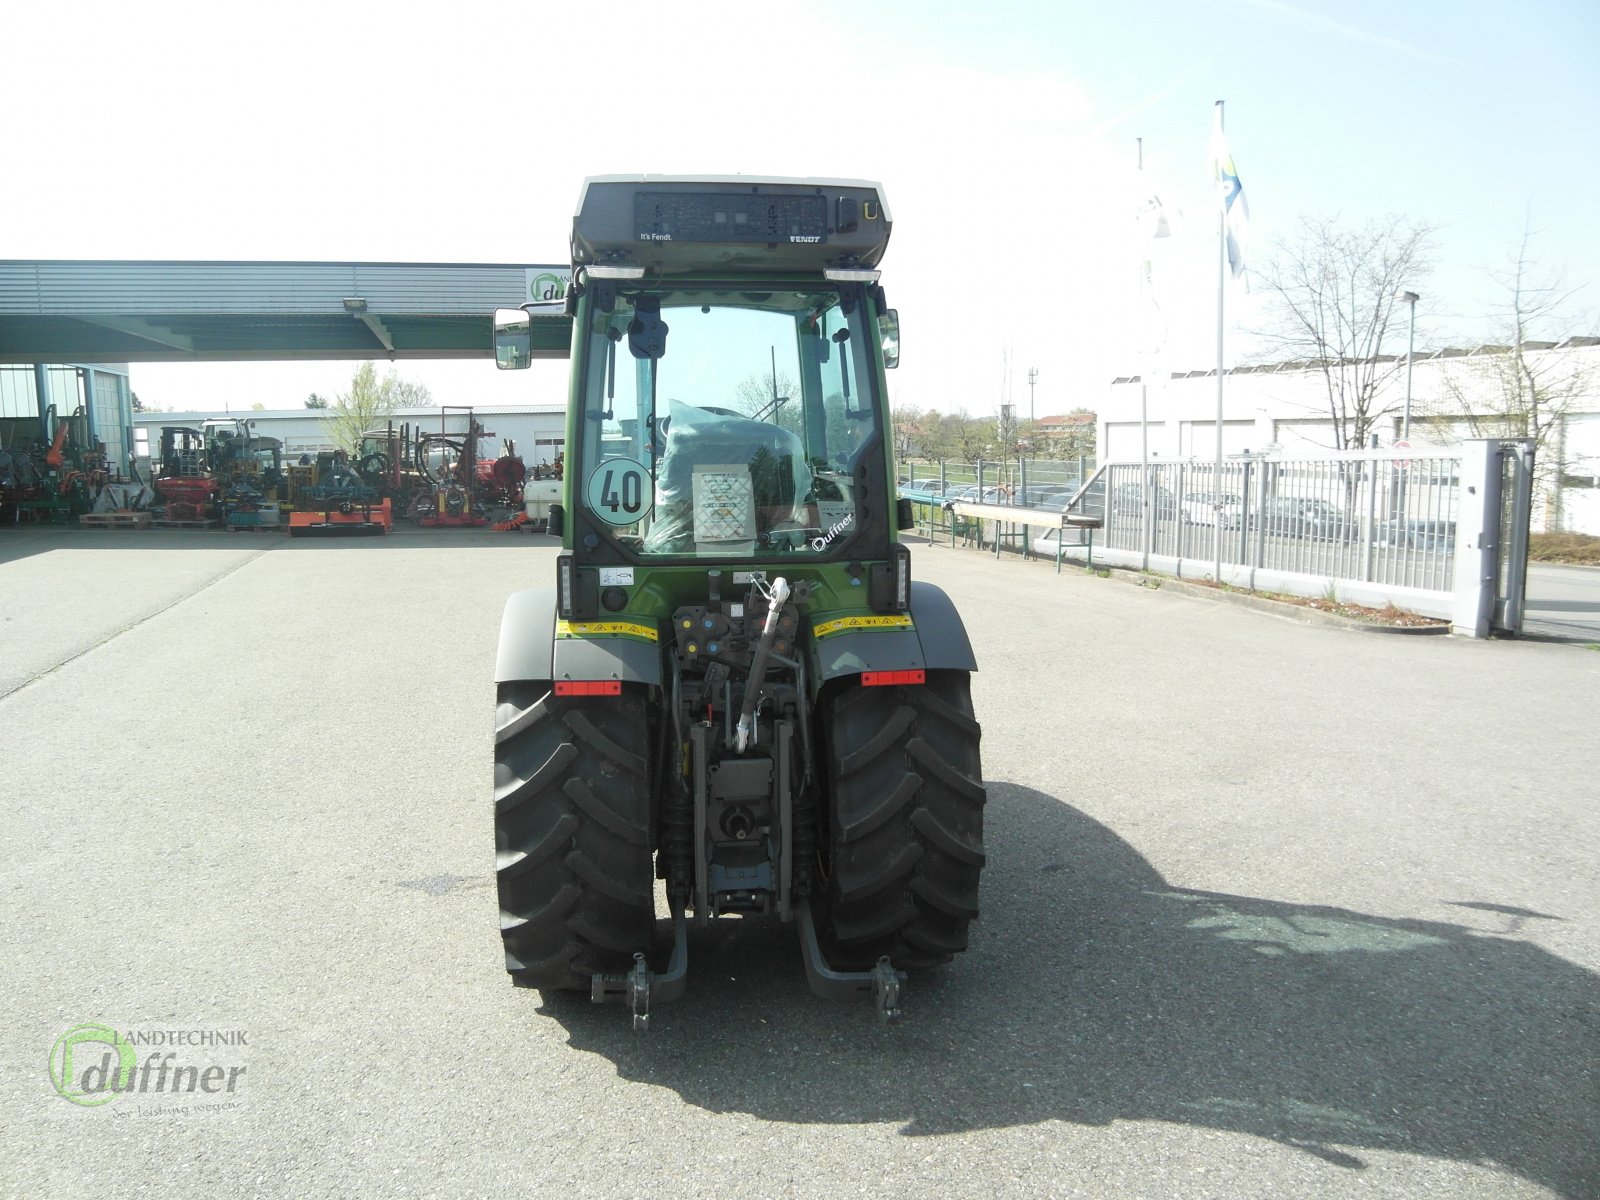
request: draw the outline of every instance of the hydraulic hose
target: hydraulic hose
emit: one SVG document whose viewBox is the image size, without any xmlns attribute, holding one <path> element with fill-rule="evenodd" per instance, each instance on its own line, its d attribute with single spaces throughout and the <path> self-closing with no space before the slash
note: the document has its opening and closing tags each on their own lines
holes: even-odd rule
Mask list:
<svg viewBox="0 0 1600 1200">
<path fill-rule="evenodd" d="M 750 673 L 746 685 L 742 707 L 735 730 L 736 752 L 742 753 L 749 743 L 754 712 L 765 676 L 769 658 L 784 605 L 790 594 L 790 588 L 785 578 L 779 576 L 771 584 L 768 610 L 760 639 L 753 653 Z"/>
</svg>

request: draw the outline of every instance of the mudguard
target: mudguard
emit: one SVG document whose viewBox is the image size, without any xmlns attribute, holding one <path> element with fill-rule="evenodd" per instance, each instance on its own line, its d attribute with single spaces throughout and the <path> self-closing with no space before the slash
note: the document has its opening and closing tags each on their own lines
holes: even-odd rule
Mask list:
<svg viewBox="0 0 1600 1200">
<path fill-rule="evenodd" d="M 509 597 L 502 618 L 494 681 L 610 680 L 659 684 L 662 678 L 658 634 L 655 623 L 626 620 L 563 623 L 558 629 L 554 588 L 536 588 L 515 592 Z"/>
<path fill-rule="evenodd" d="M 833 629 L 837 622 L 823 621 L 813 626 L 812 650 L 818 683 L 843 675 L 871 671 L 918 669 L 947 669 L 976 671 L 977 665 L 966 630 L 952 602 L 940 587 L 913 579 L 911 586 L 911 609 L 906 627 L 893 628 L 897 618 L 883 617 L 863 618 L 885 627 L 853 627 L 848 623 Z"/>
</svg>

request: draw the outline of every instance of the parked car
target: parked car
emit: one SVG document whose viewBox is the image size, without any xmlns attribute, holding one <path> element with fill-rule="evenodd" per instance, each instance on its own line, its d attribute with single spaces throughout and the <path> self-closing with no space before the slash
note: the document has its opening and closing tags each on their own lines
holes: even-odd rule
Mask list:
<svg viewBox="0 0 1600 1200">
<path fill-rule="evenodd" d="M 1263 515 L 1265 526 L 1269 533 L 1279 536 L 1333 540 L 1343 540 L 1356 534 L 1357 525 L 1348 519 L 1344 513 L 1327 500 L 1319 498 L 1278 496 L 1267 500 Z"/>
<path fill-rule="evenodd" d="M 1143 490 L 1138 483 L 1125 483 L 1117 486 L 1112 492 L 1111 509 L 1114 516 L 1139 515 L 1143 502 Z M 1158 519 L 1169 519 L 1177 514 L 1177 506 L 1174 494 L 1163 486 L 1155 485 L 1150 488 L 1151 505 Z"/>
<path fill-rule="evenodd" d="M 991 504 L 1008 504 L 1012 502 L 1001 487 L 986 487 L 980 490 L 976 485 L 970 485 L 949 491 L 945 496 L 946 501 L 961 501 Z"/>
<path fill-rule="evenodd" d="M 1032 507 L 1049 507 L 1052 501 L 1056 502 L 1057 508 L 1062 500 L 1069 499 L 1075 489 L 1063 485 L 1053 484 L 1030 485 L 1017 495 L 1015 503 Z"/>
<path fill-rule="evenodd" d="M 1075 490 L 1064 490 L 1036 501 L 1032 506 L 1042 511 L 1049 512 L 1061 512 L 1065 511 L 1074 498 Z"/>
<path fill-rule="evenodd" d="M 1243 510 L 1240 495 L 1224 492 L 1220 497 L 1220 514 L 1217 508 L 1218 496 L 1211 492 L 1188 492 L 1184 497 L 1180 512 L 1181 518 L 1187 524 L 1206 525 L 1220 524 L 1223 529 L 1239 529 Z"/>
<path fill-rule="evenodd" d="M 1379 524 L 1375 532 L 1375 540 L 1380 547 L 1396 547 L 1427 552 L 1449 553 L 1454 549 L 1456 532 L 1454 522 L 1443 520 L 1390 520 Z"/>
</svg>

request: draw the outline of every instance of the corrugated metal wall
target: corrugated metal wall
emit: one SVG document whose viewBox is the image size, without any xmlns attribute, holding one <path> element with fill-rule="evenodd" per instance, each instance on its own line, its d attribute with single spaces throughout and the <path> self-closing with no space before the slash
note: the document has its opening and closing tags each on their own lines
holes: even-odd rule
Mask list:
<svg viewBox="0 0 1600 1200">
<path fill-rule="evenodd" d="M 21 315 L 71 315 L 112 312 L 130 315 L 179 314 L 343 314 L 345 298 L 362 298 L 372 314 L 475 315 L 520 303 L 526 286 L 526 265 L 313 263 L 0 261 L 0 312 Z M 543 268 L 566 272 L 566 266 Z"/>
</svg>

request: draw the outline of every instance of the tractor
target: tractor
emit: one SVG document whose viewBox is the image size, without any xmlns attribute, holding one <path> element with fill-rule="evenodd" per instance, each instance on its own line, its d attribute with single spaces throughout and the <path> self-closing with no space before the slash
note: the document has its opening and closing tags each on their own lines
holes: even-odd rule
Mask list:
<svg viewBox="0 0 1600 1200">
<path fill-rule="evenodd" d="M 202 429 L 210 471 L 217 483 L 223 524 L 231 529 L 281 526 L 283 509 L 288 506 L 288 484 L 282 460 L 282 443 L 279 439 L 257 435 L 253 421 L 245 419 L 220 419 L 203 422 Z"/>
<path fill-rule="evenodd" d="M 586 180 L 571 230 L 571 282 L 564 298 L 495 314 L 496 366 L 517 370 L 537 358 L 571 358 L 563 503 L 550 509 L 550 532 L 562 538 L 551 585 L 513 593 L 504 610 L 497 655 L 494 794 L 498 897 L 505 964 L 513 984 L 628 1005 L 636 1030 L 687 987 L 690 921 L 759 920 L 794 929 L 812 991 L 827 998 L 868 997 L 884 1021 L 898 1020 L 908 972 L 943 965 L 964 949 L 978 912 L 985 794 L 969 679 L 977 664 L 960 616 L 941 589 L 913 578 L 910 552 L 897 535 L 911 525 L 909 503 L 896 500 L 884 370 L 898 362 L 898 322 L 878 279 L 892 223 L 880 186 L 863 181 L 608 175 Z"/>
</svg>

